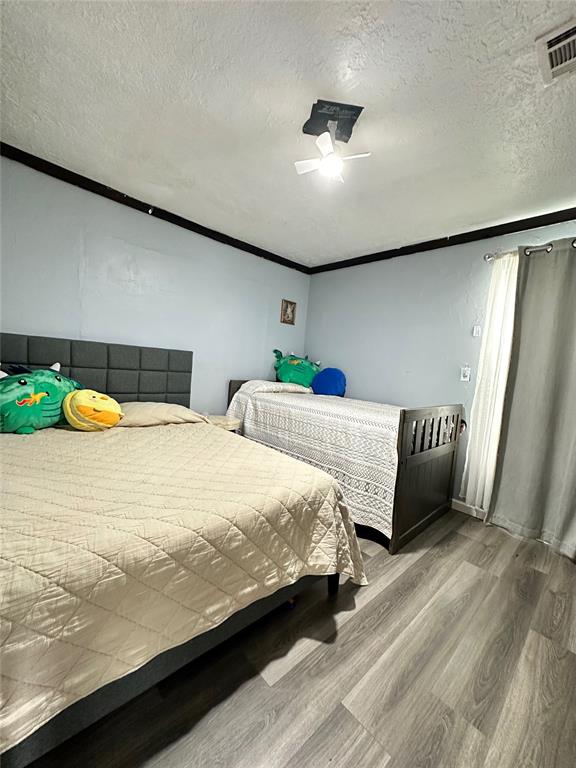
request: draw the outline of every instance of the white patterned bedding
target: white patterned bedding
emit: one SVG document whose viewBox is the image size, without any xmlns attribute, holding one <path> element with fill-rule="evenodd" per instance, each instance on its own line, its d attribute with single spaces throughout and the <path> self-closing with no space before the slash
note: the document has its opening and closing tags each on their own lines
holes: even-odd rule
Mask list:
<svg viewBox="0 0 576 768">
<path fill-rule="evenodd" d="M 0 496 L 1 742 L 2 751 L 16 744 L 70 704 L 111 681 L 130 673 L 158 654 L 216 626 L 239 609 L 305 576 L 339 572 L 350 576 L 358 583 L 366 583 L 358 543 L 338 486 L 330 476 L 282 454 L 205 423 L 140 428 L 112 429 L 98 434 L 46 428 L 31 435 L 0 435 Z"/>
<path fill-rule="evenodd" d="M 337 480 L 343 492 L 345 501 L 355 522 L 376 528 L 390 539 L 392 534 L 392 517 L 398 460 L 397 445 L 401 407 L 345 398 L 313 395 L 310 389 L 276 382 L 248 381 L 240 388 L 230 403 L 228 415 L 241 419 L 243 435 L 324 470 Z"/>
</svg>

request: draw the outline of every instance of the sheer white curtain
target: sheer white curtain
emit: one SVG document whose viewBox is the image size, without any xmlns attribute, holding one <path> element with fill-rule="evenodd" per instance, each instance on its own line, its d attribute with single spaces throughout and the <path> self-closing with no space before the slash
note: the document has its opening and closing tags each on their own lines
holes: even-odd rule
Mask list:
<svg viewBox="0 0 576 768">
<path fill-rule="evenodd" d="M 489 507 L 494 482 L 504 400 L 509 367 L 514 321 L 514 313 L 518 266 L 518 253 L 514 252 L 497 257 L 490 267 L 492 271 L 476 387 L 470 419 L 470 431 L 465 468 L 461 490 L 461 494 L 467 504 L 473 508 L 477 516 L 484 517 Z"/>
</svg>

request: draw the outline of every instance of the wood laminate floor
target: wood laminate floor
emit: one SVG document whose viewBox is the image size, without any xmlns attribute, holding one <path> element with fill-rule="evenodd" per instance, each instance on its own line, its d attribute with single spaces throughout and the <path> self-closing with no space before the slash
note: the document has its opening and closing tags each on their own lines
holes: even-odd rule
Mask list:
<svg viewBox="0 0 576 768">
<path fill-rule="evenodd" d="M 283 607 L 35 763 L 34 768 L 360 768 L 574 768 L 576 764 L 576 566 L 539 543 L 521 540 L 452 511 L 394 557 L 373 542 L 361 541 L 370 584 L 360 589 L 346 581 L 336 600 L 328 601 L 324 582 L 298 597 L 296 607 Z"/>
</svg>

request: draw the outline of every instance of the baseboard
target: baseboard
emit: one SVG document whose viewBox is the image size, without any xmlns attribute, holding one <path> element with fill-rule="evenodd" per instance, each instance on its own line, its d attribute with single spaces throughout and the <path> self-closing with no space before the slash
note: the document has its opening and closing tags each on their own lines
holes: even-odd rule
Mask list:
<svg viewBox="0 0 576 768">
<path fill-rule="evenodd" d="M 467 504 L 461 500 L 453 498 L 451 502 L 451 508 L 464 513 L 481 520 L 484 520 L 486 511 L 473 506 Z"/>
</svg>

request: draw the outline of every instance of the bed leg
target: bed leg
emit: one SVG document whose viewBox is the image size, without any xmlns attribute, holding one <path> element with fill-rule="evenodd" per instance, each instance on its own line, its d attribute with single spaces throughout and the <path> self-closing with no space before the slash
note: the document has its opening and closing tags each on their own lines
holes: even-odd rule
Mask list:
<svg viewBox="0 0 576 768">
<path fill-rule="evenodd" d="M 329 597 L 334 597 L 338 594 L 339 588 L 339 574 L 332 574 L 327 576 L 328 584 L 328 593 Z"/>
</svg>

